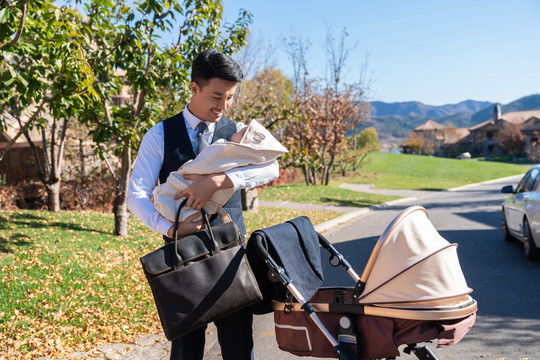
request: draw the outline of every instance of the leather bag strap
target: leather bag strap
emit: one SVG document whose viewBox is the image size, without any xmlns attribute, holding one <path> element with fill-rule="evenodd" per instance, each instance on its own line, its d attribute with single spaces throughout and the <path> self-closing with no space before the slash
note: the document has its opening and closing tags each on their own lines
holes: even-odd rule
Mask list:
<svg viewBox="0 0 540 360">
<path fill-rule="evenodd" d="M 209 221 L 207 213 L 202 209 L 201 208 L 201 212 L 210 237 L 211 248 L 210 251 L 211 256 L 213 256 L 220 253 L 221 251 L 219 244 L 216 241 Z"/>
<path fill-rule="evenodd" d="M 186 197 L 179 206 L 175 217 L 175 221 L 173 230 L 174 248 L 174 252 L 173 265 L 175 270 L 179 267 L 183 267 L 184 264 L 180 255 L 178 252 L 178 235 L 179 219 L 181 210 L 185 205 L 187 201 Z M 215 239 L 206 211 L 203 209 L 201 209 L 202 218 L 207 229 L 207 232 L 210 238 L 210 255 L 213 256 L 221 252 L 220 246 Z M 219 206 L 218 209 L 218 213 L 223 223 L 232 222 L 232 220 L 229 214 L 225 212 L 223 208 Z"/>
<path fill-rule="evenodd" d="M 181 210 L 186 203 L 187 202 L 187 198 L 182 201 L 182 202 L 179 206 L 175 217 L 175 221 L 173 231 L 174 248 L 174 252 L 173 252 L 175 255 L 173 259 L 173 265 L 176 271 L 177 267 L 179 263 L 183 267 L 183 263 L 182 259 L 178 253 L 177 247 L 178 245 L 178 238 L 177 233 L 179 225 L 179 219 Z"/>
</svg>

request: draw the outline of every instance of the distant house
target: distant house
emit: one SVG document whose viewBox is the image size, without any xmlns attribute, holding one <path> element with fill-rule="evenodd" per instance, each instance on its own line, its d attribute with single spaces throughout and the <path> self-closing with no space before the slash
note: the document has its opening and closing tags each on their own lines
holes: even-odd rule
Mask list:
<svg viewBox="0 0 540 360">
<path fill-rule="evenodd" d="M 534 130 L 540 122 L 540 110 L 509 112 L 501 115 L 501 109 L 499 104 L 494 107 L 493 118 L 487 121 L 481 123 L 469 129 L 471 133 L 470 138 L 471 152 L 473 156 L 499 156 L 505 153 L 500 144 L 499 139 L 499 135 L 506 123 L 508 123 L 521 126 L 521 130 L 524 135 L 530 137 L 526 140 L 530 145 Z"/>
<path fill-rule="evenodd" d="M 38 169 L 35 165 L 34 154 L 29 142 L 23 134 L 15 142 L 13 146 L 0 162 L 0 176 L 5 177 L 6 182 L 13 183 L 22 180 L 35 180 L 39 179 Z M 0 115 L 5 119 L 7 127 L 6 131 L 0 133 L 0 149 L 6 147 L 9 142 L 16 136 L 20 128 L 18 121 L 12 116 L 6 112 Z M 40 134 L 37 130 L 34 129 L 28 132 L 30 137 L 37 147 L 41 148 L 43 143 Z"/>
<path fill-rule="evenodd" d="M 447 127 L 432 120 L 429 120 L 414 129 L 413 132 L 417 134 L 421 134 L 426 137 L 431 138 L 435 140 L 440 141 L 444 140 L 444 133 Z"/>
<path fill-rule="evenodd" d="M 15 183 L 22 180 L 39 180 L 39 170 L 35 160 L 33 151 L 30 144 L 24 135 L 21 135 L 12 147 L 0 162 L 0 182 L 4 179 L 9 183 Z M 14 138 L 20 129 L 19 122 L 7 112 L 0 113 L 7 125 L 7 130 L 0 133 L 0 149 L 6 147 L 9 142 Z M 81 140 L 81 144 L 76 144 L 79 155 L 77 161 L 83 159 L 87 165 L 96 166 L 102 161 L 93 155 L 92 141 L 89 138 Z M 132 102 L 132 96 L 129 84 L 124 82 L 119 94 L 111 96 L 113 105 L 120 106 Z M 33 143 L 42 151 L 43 143 L 41 134 L 36 129 L 29 131 L 29 135 Z M 22 124 L 26 123 L 36 106 L 33 106 L 25 110 L 21 118 Z M 75 165 L 66 161 L 64 164 L 64 171 L 67 175 L 76 171 L 72 169 Z M 125 77 L 126 71 L 120 69 L 116 69 L 114 74 L 122 78 Z M 48 112 L 45 110 L 40 114 L 47 119 L 52 120 Z M 68 134 L 72 130 L 68 128 Z M 66 143 L 66 148 L 70 145 Z"/>
<path fill-rule="evenodd" d="M 470 134 L 467 128 L 460 128 L 448 127 L 431 120 L 429 120 L 424 123 L 416 127 L 412 132 L 409 137 L 414 137 L 422 140 L 423 146 L 423 153 L 427 153 L 442 157 L 449 156 L 453 157 L 454 156 L 461 151 L 461 146 L 466 147 L 466 145 L 462 145 L 460 142 Z M 406 141 L 402 146 L 404 153 L 411 153 Z"/>
<path fill-rule="evenodd" d="M 526 146 L 529 146 L 540 139 L 540 110 L 519 111 L 502 114 L 500 105 L 495 105 L 493 113 L 493 118 L 469 128 L 457 128 L 447 127 L 430 120 L 417 127 L 412 131 L 410 136 L 415 136 L 422 139 L 431 153 L 438 156 L 454 157 L 459 154 L 465 152 L 470 152 L 473 157 L 486 156 L 499 156 L 505 153 L 499 141 L 499 135 L 505 125 L 509 123 L 521 126 L 521 131 L 526 139 Z M 406 146 L 403 147 L 404 152 L 408 152 Z"/>
<path fill-rule="evenodd" d="M 124 83 L 119 94 L 115 95 L 112 96 L 112 99 L 113 105 L 120 106 L 128 103 L 132 101 L 132 97 L 130 85 L 125 82 Z M 125 78 L 126 71 L 121 69 L 115 69 L 114 72 L 115 75 L 121 77 L 121 78 Z"/>
</svg>

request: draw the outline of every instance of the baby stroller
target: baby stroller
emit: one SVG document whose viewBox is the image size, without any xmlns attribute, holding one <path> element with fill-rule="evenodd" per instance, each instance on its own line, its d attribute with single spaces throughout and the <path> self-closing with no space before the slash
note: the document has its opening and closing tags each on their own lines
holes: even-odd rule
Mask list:
<svg viewBox="0 0 540 360">
<path fill-rule="evenodd" d="M 247 254 L 264 297 L 264 301 L 253 308 L 256 315 L 274 311 L 276 338 L 280 349 L 299 356 L 305 356 L 348 359 L 392 359 L 400 355 L 398 346 L 405 345 L 404 352 L 415 354 L 418 359 L 437 359 L 428 347 L 416 344 L 438 339 L 438 348 L 458 343 L 473 325 L 476 318 L 477 302 L 469 295 L 472 290 L 467 286 L 457 257 L 456 244 L 451 244 L 441 237 L 429 220 L 425 209 L 418 205 L 404 210 L 391 222 L 377 242 L 361 276 L 357 275 L 345 258 L 321 235 L 316 232 L 308 218 L 301 217 L 253 233 L 247 245 Z M 321 287 L 323 279 L 319 245 L 329 252 L 332 267 L 342 266 L 357 284 L 353 287 Z"/>
</svg>

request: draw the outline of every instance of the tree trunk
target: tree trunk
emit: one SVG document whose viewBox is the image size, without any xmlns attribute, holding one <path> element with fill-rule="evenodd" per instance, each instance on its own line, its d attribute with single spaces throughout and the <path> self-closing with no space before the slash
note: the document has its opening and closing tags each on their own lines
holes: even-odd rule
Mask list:
<svg viewBox="0 0 540 360">
<path fill-rule="evenodd" d="M 60 211 L 60 186 L 61 182 L 57 180 L 57 182 L 49 184 L 46 185 L 48 202 L 48 210 L 53 212 L 57 212 Z"/>
<path fill-rule="evenodd" d="M 125 197 L 123 201 L 120 196 L 116 196 L 114 203 L 114 208 L 113 208 L 115 220 L 115 227 L 114 234 L 118 236 L 128 236 L 128 220 L 129 216 L 127 211 L 127 207 Z"/>
<path fill-rule="evenodd" d="M 117 183 L 117 189 L 116 196 L 113 203 L 113 209 L 115 220 L 115 227 L 114 234 L 120 236 L 126 236 L 128 233 L 128 220 L 129 216 L 126 203 L 129 180 L 129 176 L 131 168 L 131 144 L 127 144 L 124 148 L 122 155 L 121 173 Z"/>
<path fill-rule="evenodd" d="M 307 165 L 303 165 L 302 169 L 303 171 L 306 184 L 307 185 L 316 185 L 316 173 L 311 167 Z"/>
<path fill-rule="evenodd" d="M 308 169 L 307 165 L 303 165 L 302 168 L 303 173 L 306 185 L 309 185 L 309 178 Z"/>
<path fill-rule="evenodd" d="M 314 168 L 309 168 L 310 180 L 310 185 L 316 185 L 317 183 L 317 174 Z"/>
<path fill-rule="evenodd" d="M 321 185 L 328 185 L 329 179 L 330 168 L 327 166 L 326 165 L 323 169 L 321 179 Z"/>
</svg>

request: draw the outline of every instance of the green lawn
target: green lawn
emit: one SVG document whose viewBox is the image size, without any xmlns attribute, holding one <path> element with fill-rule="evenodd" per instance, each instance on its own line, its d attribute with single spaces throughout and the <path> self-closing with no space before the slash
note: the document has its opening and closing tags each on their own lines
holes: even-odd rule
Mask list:
<svg viewBox="0 0 540 360">
<path fill-rule="evenodd" d="M 163 245 L 162 237 L 146 228 L 137 218 L 131 217 L 129 221 L 129 236 L 122 238 L 113 236 L 114 220 L 112 215 L 90 212 L 5 211 L 0 213 L 0 356 L 4 355 L 8 359 L 30 359 L 62 356 L 74 351 L 88 351 L 103 343 L 130 342 L 138 335 L 161 332 L 161 328 L 151 293 L 140 264 L 139 257 Z M 286 221 L 301 215 L 306 215 L 316 224 L 340 215 L 340 213 L 328 211 L 303 211 L 260 207 L 258 213 L 245 213 L 248 232 Z"/>
<path fill-rule="evenodd" d="M 277 200 L 304 203 L 325 204 L 332 205 L 366 207 L 399 198 L 399 196 L 392 196 L 362 193 L 353 191 L 346 189 L 339 188 L 337 183 L 333 182 L 328 186 L 309 186 L 302 183 L 296 183 L 269 187 L 259 191 L 259 198 L 263 200 L 272 201 Z"/>
<path fill-rule="evenodd" d="M 443 190 L 460 186 L 524 173 L 528 170 L 528 166 L 497 162 L 453 159 L 413 155 L 384 153 L 377 152 L 369 154 L 369 160 L 360 171 L 350 174 L 345 177 L 338 176 L 330 182 L 329 186 L 308 186 L 302 182 L 270 187 L 259 191 L 259 198 L 268 201 L 288 201 L 293 202 L 365 207 L 395 199 L 400 197 L 361 193 L 339 188 L 339 184 L 346 182 L 353 183 L 374 183 L 376 188 L 385 189 L 436 190 Z"/>
<path fill-rule="evenodd" d="M 374 183 L 377 188 L 396 189 L 439 190 L 452 188 L 468 184 L 520 174 L 524 174 L 528 170 L 528 166 L 510 164 L 506 163 L 485 161 L 462 160 L 414 155 L 383 153 L 377 152 L 369 155 L 369 162 L 362 167 L 362 172 L 357 176 L 345 180 L 349 182 Z"/>
</svg>

